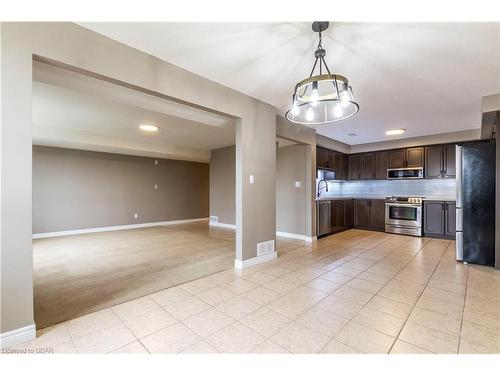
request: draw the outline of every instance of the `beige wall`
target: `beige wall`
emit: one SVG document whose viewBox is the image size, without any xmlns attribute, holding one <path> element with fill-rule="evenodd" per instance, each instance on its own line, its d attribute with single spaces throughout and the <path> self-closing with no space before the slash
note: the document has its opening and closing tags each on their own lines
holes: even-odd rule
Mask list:
<svg viewBox="0 0 500 375">
<path fill-rule="evenodd" d="M 94 152 L 49 147 L 33 146 L 33 233 L 39 233 L 132 224 L 208 217 L 209 175 L 208 164 L 202 163 Z M 135 220 L 134 213 L 138 213 L 139 217 Z M 159 189 L 154 188 L 155 183 Z"/>
<path fill-rule="evenodd" d="M 303 144 L 298 144 L 277 148 L 276 195 L 276 231 L 309 236 L 307 217 L 307 212 L 310 206 L 310 201 L 306 193 L 307 186 L 309 182 L 309 177 L 307 173 L 307 160 L 306 156 L 307 146 Z M 295 186 L 295 181 L 299 181 L 300 187 Z"/>
<path fill-rule="evenodd" d="M 231 146 L 223 148 L 211 150 L 210 163 L 210 216 L 217 216 L 219 223 L 230 224 L 235 224 L 235 202 L 236 164 L 235 146 Z"/>
<path fill-rule="evenodd" d="M 292 199 L 306 202 L 307 207 L 297 212 L 306 223 L 302 225 L 289 224 L 283 221 L 284 217 L 282 208 L 286 207 L 283 200 L 276 191 L 277 204 L 276 219 L 277 230 L 279 231 L 310 236 L 315 232 L 314 205 L 315 195 L 315 149 L 316 133 L 313 128 L 291 123 L 280 116 L 276 116 L 276 136 L 300 143 L 300 147 L 294 149 L 300 149 L 300 164 L 304 167 L 299 174 L 303 171 L 309 177 L 302 179 L 301 188 L 292 192 L 296 195 Z M 210 216 L 218 216 L 219 222 L 226 224 L 235 224 L 235 186 L 234 182 L 235 176 L 234 168 L 235 164 L 234 146 L 211 151 L 210 170 Z M 281 181 L 285 178 L 292 178 L 292 172 L 287 169 L 286 173 L 281 173 L 280 168 L 287 168 L 287 164 L 280 164 L 276 163 L 276 177 L 281 174 Z M 278 157 L 280 153 L 277 149 Z M 279 205 L 278 200 L 282 201 Z"/>
<path fill-rule="evenodd" d="M 2 94 L 1 159 L 1 237 L 2 253 L 1 276 L 1 332 L 6 332 L 33 324 L 32 265 L 32 193 L 31 189 L 32 161 L 31 149 L 32 145 L 31 103 L 33 54 L 40 60 L 114 82 L 132 88 L 235 118 L 236 128 L 236 260 L 245 260 L 256 256 L 257 243 L 275 239 L 275 157 L 276 111 L 274 107 L 127 46 L 74 24 L 66 23 L 1 23 L 1 90 Z M 248 184 L 248 176 L 255 175 L 255 184 Z"/>
<path fill-rule="evenodd" d="M 306 231 L 305 235 L 309 237 L 314 237 L 316 232 L 316 204 L 315 200 L 316 186 L 316 145 L 317 137 L 316 130 L 313 128 L 292 123 L 281 116 L 277 116 L 276 121 L 276 135 L 282 138 L 298 142 L 305 145 L 306 149 L 306 172 L 309 177 L 309 183 L 305 183 L 304 195 L 309 202 L 309 209 L 307 209 L 305 213 L 306 223 Z"/>
</svg>

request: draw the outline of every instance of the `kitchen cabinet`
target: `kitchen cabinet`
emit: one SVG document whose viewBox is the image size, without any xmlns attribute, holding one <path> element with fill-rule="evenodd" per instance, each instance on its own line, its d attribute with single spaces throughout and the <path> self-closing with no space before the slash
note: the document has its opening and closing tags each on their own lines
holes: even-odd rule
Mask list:
<svg viewBox="0 0 500 375">
<path fill-rule="evenodd" d="M 449 145 L 437 145 L 425 147 L 425 178 L 431 179 L 442 178 L 456 178 L 455 165 L 455 144 Z"/>
<path fill-rule="evenodd" d="M 354 199 L 354 227 L 365 229 L 370 229 L 370 213 L 369 200 L 362 200 Z"/>
<path fill-rule="evenodd" d="M 438 178 L 442 178 L 443 166 L 443 156 L 444 158 L 443 146 L 438 145 L 436 146 L 429 146 L 425 148 L 425 178 L 431 179 Z"/>
<path fill-rule="evenodd" d="M 411 148 L 393 150 L 389 151 L 389 168 L 404 168 L 423 167 L 424 163 L 424 147 L 415 147 Z"/>
<path fill-rule="evenodd" d="M 423 230 L 424 236 L 444 238 L 455 238 L 456 224 L 455 220 L 456 208 L 455 202 L 449 201 L 424 201 L 424 205 Z"/>
<path fill-rule="evenodd" d="M 322 169 L 326 169 L 335 171 L 335 180 L 343 180 L 347 179 L 348 169 L 348 160 L 347 155 L 342 153 L 317 146 L 316 151 L 316 160 L 317 168 Z"/>
<path fill-rule="evenodd" d="M 350 154 L 348 157 L 348 179 L 351 180 L 357 180 L 361 179 L 361 154 Z"/>
<path fill-rule="evenodd" d="M 445 202 L 445 231 L 444 235 L 447 237 L 451 237 L 455 238 L 456 234 L 456 206 L 455 202 Z"/>
<path fill-rule="evenodd" d="M 343 180 L 347 180 L 348 178 L 348 155 L 344 154 L 342 154 L 341 159 L 341 176 L 339 179 Z"/>
<path fill-rule="evenodd" d="M 361 174 L 360 178 L 364 180 L 369 180 L 373 179 L 374 167 L 374 155 L 371 151 L 370 153 L 365 153 L 361 154 L 361 170 L 360 174 Z"/>
<path fill-rule="evenodd" d="M 344 224 L 346 228 L 346 229 L 351 228 L 353 227 L 354 221 L 354 213 L 353 200 L 351 199 L 346 199 L 348 200 L 344 200 Z"/>
<path fill-rule="evenodd" d="M 337 233 L 346 229 L 345 226 L 345 204 L 344 200 L 331 200 L 331 233 Z"/>
<path fill-rule="evenodd" d="M 374 170 L 373 179 L 378 180 L 383 180 L 387 179 L 388 159 L 389 153 L 386 151 L 380 151 L 374 153 Z"/>
<path fill-rule="evenodd" d="M 377 230 L 385 230 L 385 200 L 370 200 L 370 228 Z"/>
<path fill-rule="evenodd" d="M 406 158 L 406 163 L 405 167 L 423 167 L 424 165 L 424 148 L 422 147 L 416 147 L 412 148 L 408 148 L 405 150 Z"/>
<path fill-rule="evenodd" d="M 456 145 L 454 144 L 449 144 L 444 146 L 444 168 L 445 178 L 456 178 Z"/>
<path fill-rule="evenodd" d="M 330 151 L 326 149 L 321 147 L 317 147 L 316 150 L 316 159 L 317 168 L 329 168 L 328 151 Z"/>
<path fill-rule="evenodd" d="M 354 227 L 364 229 L 381 230 L 385 230 L 385 201 L 382 199 L 378 200 L 360 199 L 354 199 Z"/>
<path fill-rule="evenodd" d="M 404 168 L 405 166 L 405 151 L 404 149 L 401 149 L 397 150 L 393 150 L 389 151 L 389 168 Z"/>
</svg>

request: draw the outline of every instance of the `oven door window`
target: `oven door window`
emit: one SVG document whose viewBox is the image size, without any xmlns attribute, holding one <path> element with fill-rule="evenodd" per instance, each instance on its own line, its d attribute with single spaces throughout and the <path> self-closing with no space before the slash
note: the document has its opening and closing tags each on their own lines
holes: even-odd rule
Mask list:
<svg viewBox="0 0 500 375">
<path fill-rule="evenodd" d="M 389 207 L 389 218 L 393 220 L 399 220 L 416 221 L 417 219 L 417 208 L 413 207 L 395 206 L 391 206 L 393 207 Z"/>
</svg>

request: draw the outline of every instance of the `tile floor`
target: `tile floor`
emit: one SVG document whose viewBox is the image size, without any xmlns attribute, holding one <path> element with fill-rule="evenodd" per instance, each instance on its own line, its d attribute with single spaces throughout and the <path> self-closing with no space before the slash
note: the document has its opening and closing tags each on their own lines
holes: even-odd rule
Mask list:
<svg viewBox="0 0 500 375">
<path fill-rule="evenodd" d="M 205 277 L 38 331 L 36 340 L 17 348 L 48 348 L 59 353 L 347 353 L 500 353 L 500 272 L 484 267 L 463 265 L 455 261 L 454 241 L 419 238 L 356 230 L 351 230 L 310 243 L 278 239 L 278 259 L 241 271 L 231 269 Z"/>
</svg>

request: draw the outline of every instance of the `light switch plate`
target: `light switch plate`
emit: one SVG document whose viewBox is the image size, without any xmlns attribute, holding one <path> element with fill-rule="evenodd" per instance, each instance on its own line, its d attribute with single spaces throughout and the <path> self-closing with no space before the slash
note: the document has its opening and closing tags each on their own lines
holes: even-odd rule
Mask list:
<svg viewBox="0 0 500 375">
<path fill-rule="evenodd" d="M 301 182 L 299 181 L 295 181 L 295 188 L 300 188 L 301 184 Z"/>
<path fill-rule="evenodd" d="M 249 175 L 249 182 L 250 184 L 254 184 L 255 179 L 254 176 L 255 175 Z"/>
<path fill-rule="evenodd" d="M 158 189 L 158 185 L 156 183 L 154 186 L 155 191 L 156 190 Z"/>
</svg>

